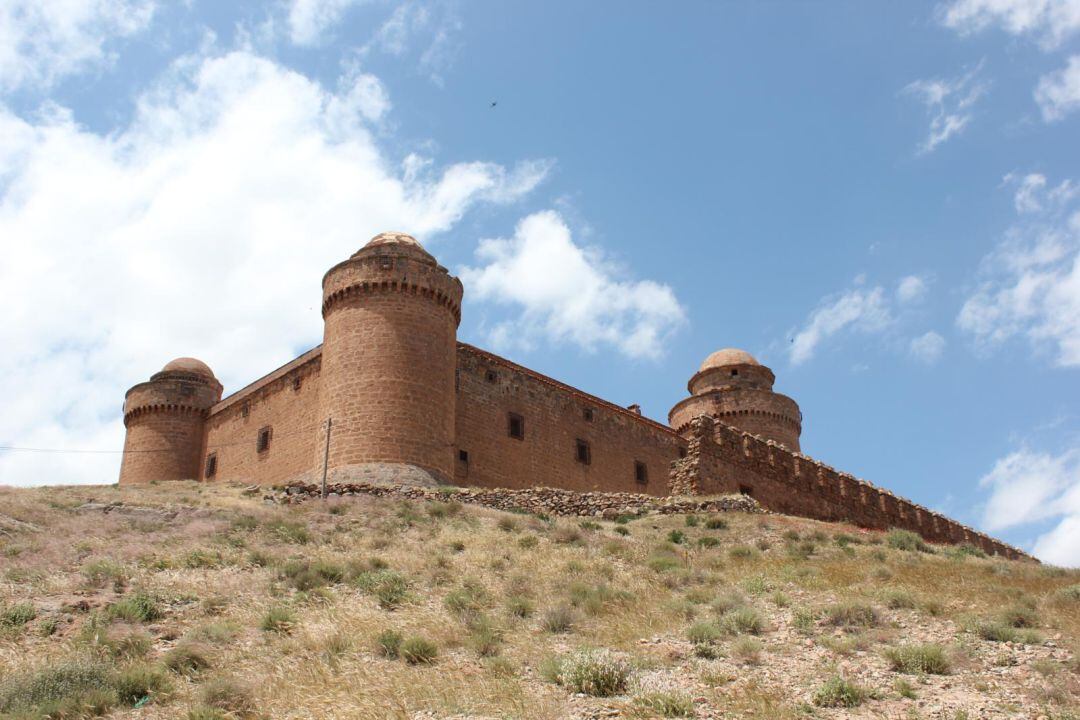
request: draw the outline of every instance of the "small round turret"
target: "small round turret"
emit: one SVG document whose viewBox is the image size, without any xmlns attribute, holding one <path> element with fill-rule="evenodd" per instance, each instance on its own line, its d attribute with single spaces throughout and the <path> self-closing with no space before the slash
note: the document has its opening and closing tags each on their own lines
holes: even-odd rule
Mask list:
<svg viewBox="0 0 1080 720">
<path fill-rule="evenodd" d="M 453 448 L 456 399 L 455 376 L 458 328 L 463 290 L 461 282 L 450 274 L 412 237 L 402 233 L 382 233 L 345 261 L 332 268 L 323 279 L 324 338 L 320 381 L 321 420 L 333 419 L 327 466 L 334 479 L 377 475 L 405 481 L 422 476 L 444 484 L 452 480 L 454 468 Z M 320 435 L 316 467 L 322 468 L 325 435 Z"/>
<path fill-rule="evenodd" d="M 124 407 L 124 422 L 127 429 L 119 482 L 123 484 L 142 484 L 157 480 L 197 479 L 201 465 L 206 415 L 210 407 L 220 400 L 223 387 L 206 364 L 193 358 L 179 358 L 168 363 L 148 381 L 134 386 L 126 393 Z"/>
<path fill-rule="evenodd" d="M 715 352 L 709 355 L 688 383 L 689 397 L 676 404 L 669 413 L 669 424 L 679 432 L 685 432 L 695 417 L 706 414 L 741 430 L 772 440 L 798 452 L 802 417 L 797 404 L 789 397 L 773 392 L 775 377 L 771 370 L 745 351 L 727 348 Z"/>
</svg>

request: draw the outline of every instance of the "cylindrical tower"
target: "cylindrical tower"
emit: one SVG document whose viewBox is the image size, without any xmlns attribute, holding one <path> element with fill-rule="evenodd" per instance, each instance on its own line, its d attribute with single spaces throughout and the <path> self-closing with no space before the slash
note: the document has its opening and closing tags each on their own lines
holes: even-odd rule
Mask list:
<svg viewBox="0 0 1080 720">
<path fill-rule="evenodd" d="M 156 480 L 198 479 L 204 438 L 205 422 L 209 408 L 221 398 L 222 386 L 207 365 L 193 358 L 180 358 L 170 362 L 148 381 L 134 386 L 125 394 L 124 421 L 126 428 L 125 445 L 119 480 L 120 484 L 141 484 Z"/>
<path fill-rule="evenodd" d="M 774 374 L 745 351 L 728 348 L 711 353 L 688 383 L 689 397 L 676 404 L 669 413 L 669 424 L 679 432 L 684 432 L 695 417 L 708 414 L 721 422 L 781 444 L 794 451 L 799 451 L 802 415 L 795 401 L 784 395 L 773 392 Z"/>
<path fill-rule="evenodd" d="M 413 237 L 399 233 L 383 233 L 325 275 L 323 285 L 324 338 L 320 379 L 321 421 L 333 420 L 326 465 L 334 480 L 367 479 L 450 483 L 454 469 L 453 449 L 456 399 L 456 338 L 463 288 Z M 326 429 L 321 430 L 316 467 L 322 469 Z"/>
</svg>

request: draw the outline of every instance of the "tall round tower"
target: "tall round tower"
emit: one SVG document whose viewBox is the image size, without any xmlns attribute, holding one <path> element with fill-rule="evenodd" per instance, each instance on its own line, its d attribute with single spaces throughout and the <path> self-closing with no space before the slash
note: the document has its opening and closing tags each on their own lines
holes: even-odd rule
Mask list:
<svg viewBox="0 0 1080 720">
<path fill-rule="evenodd" d="M 120 484 L 141 484 L 156 480 L 196 479 L 199 474 L 204 438 L 205 422 L 209 408 L 221 398 L 222 386 L 207 365 L 193 358 L 180 358 L 170 362 L 147 382 L 137 384 L 126 393 L 124 407 L 124 421 L 126 428 L 125 445 L 119 480 Z"/>
<path fill-rule="evenodd" d="M 708 356 L 687 386 L 691 396 L 677 403 L 669 413 L 669 424 L 679 432 L 685 431 L 693 418 L 702 415 L 709 415 L 724 423 L 744 431 L 773 440 L 794 451 L 799 451 L 802 416 L 797 403 L 787 396 L 773 392 L 774 374 L 745 351 L 730 348 L 717 351 Z"/>
<path fill-rule="evenodd" d="M 399 233 L 383 233 L 325 275 L 323 285 L 324 338 L 320 379 L 321 421 L 333 420 L 328 451 L 322 429 L 316 467 L 322 469 L 324 452 L 329 473 L 338 480 L 379 478 L 403 482 L 432 480 L 449 484 L 454 472 L 453 450 L 456 398 L 456 338 L 463 288 L 412 236 Z"/>
</svg>

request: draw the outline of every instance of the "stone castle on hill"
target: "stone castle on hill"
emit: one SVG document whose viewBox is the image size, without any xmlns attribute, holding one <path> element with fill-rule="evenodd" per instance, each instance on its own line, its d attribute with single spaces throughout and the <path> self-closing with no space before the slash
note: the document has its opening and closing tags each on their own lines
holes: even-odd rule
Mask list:
<svg viewBox="0 0 1080 720">
<path fill-rule="evenodd" d="M 1022 552 L 845 473 L 838 472 L 800 453 L 801 413 L 795 400 L 773 391 L 774 373 L 744 351 L 729 349 L 712 353 L 688 382 L 689 396 L 671 408 L 667 426 L 642 416 L 637 406 L 620 407 L 456 339 L 464 286 L 413 238 L 400 233 L 383 233 L 323 277 L 324 343 L 226 398 L 210 367 L 195 359 L 179 358 L 127 392 L 123 409 L 127 433 L 119 483 L 123 485 L 182 479 L 230 480 L 269 485 L 295 480 L 316 481 L 326 472 L 330 482 L 449 484 L 499 488 L 543 486 L 582 491 L 638 492 L 654 495 L 744 493 L 776 512 L 883 529 L 907 528 L 934 542 L 972 544 L 989 553 L 1017 559 Z"/>
</svg>

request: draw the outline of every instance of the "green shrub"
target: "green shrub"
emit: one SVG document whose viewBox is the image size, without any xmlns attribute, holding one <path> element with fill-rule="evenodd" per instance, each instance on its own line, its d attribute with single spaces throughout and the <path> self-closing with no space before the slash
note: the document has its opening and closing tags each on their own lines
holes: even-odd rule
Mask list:
<svg viewBox="0 0 1080 720">
<path fill-rule="evenodd" d="M 625 537 L 630 535 L 630 530 L 626 527 L 622 525 L 619 525 L 614 528 L 615 533 Z"/>
<path fill-rule="evenodd" d="M 135 629 L 121 630 L 113 628 L 102 628 L 91 631 L 92 637 L 92 645 L 100 650 L 108 657 L 115 660 L 129 660 L 143 657 L 148 654 L 152 646 L 152 640 L 147 633 Z"/>
<path fill-rule="evenodd" d="M 133 705 L 146 699 L 151 700 L 168 695 L 171 691 L 172 685 L 169 679 L 161 669 L 156 667 L 143 665 L 133 665 L 116 673 L 113 682 L 119 702 L 128 705 Z"/>
<path fill-rule="evenodd" d="M 531 599 L 523 595 L 513 595 L 507 598 L 506 607 L 510 615 L 521 618 L 528 618 L 535 612 L 535 606 Z"/>
<path fill-rule="evenodd" d="M 718 615 L 722 615 L 739 608 L 746 606 L 746 599 L 736 591 L 732 590 L 723 593 L 715 598 L 710 605 L 712 611 Z"/>
<path fill-rule="evenodd" d="M 127 569 L 122 565 L 110 559 L 98 559 L 90 562 L 83 566 L 82 571 L 88 585 L 95 587 L 103 587 L 107 582 L 126 581 L 128 574 Z"/>
<path fill-rule="evenodd" d="M 728 523 L 723 518 L 717 517 L 711 517 L 705 521 L 704 528 L 712 530 L 722 530 L 728 528 Z"/>
<path fill-rule="evenodd" d="M 671 571 L 680 567 L 681 563 L 678 557 L 670 553 L 654 554 L 647 562 L 647 566 L 655 572 L 662 573 Z"/>
<path fill-rule="evenodd" d="M 402 643 L 404 639 L 402 634 L 396 630 L 392 629 L 387 629 L 380 632 L 376 639 L 377 646 L 380 654 L 388 658 L 395 659 L 399 657 Z"/>
<path fill-rule="evenodd" d="M 666 536 L 668 541 L 677 545 L 684 543 L 686 539 L 685 533 L 677 529 L 672 529 Z"/>
<path fill-rule="evenodd" d="M 624 692 L 632 669 L 628 662 L 608 650 L 579 650 L 563 658 L 559 665 L 558 682 L 573 692 L 599 697 L 607 697 Z"/>
<path fill-rule="evenodd" d="M 603 612 L 607 605 L 627 601 L 633 599 L 633 595 L 626 590 L 615 590 L 603 582 L 594 584 L 575 582 L 570 585 L 568 593 L 571 605 L 584 610 L 586 614 L 595 616 Z"/>
<path fill-rule="evenodd" d="M 295 521 L 280 519 L 275 519 L 265 525 L 266 529 L 272 537 L 281 541 L 296 544 L 305 544 L 311 541 L 311 536 L 306 525 L 302 523 Z"/>
<path fill-rule="evenodd" d="M 518 528 L 518 524 L 516 520 L 509 516 L 501 516 L 497 522 L 496 525 L 499 529 L 505 532 L 515 532 Z"/>
<path fill-rule="evenodd" d="M 382 608 L 388 610 L 393 610 L 399 607 L 410 599 L 409 583 L 405 576 L 393 570 L 382 569 L 363 572 L 356 576 L 354 583 L 358 589 L 375 597 Z"/>
<path fill-rule="evenodd" d="M 194 643 L 182 643 L 167 651 L 162 659 L 163 666 L 180 675 L 191 676 L 210 667 L 211 665 L 206 648 Z"/>
<path fill-rule="evenodd" d="M 917 696 L 914 688 L 908 681 L 902 678 L 897 678 L 894 684 L 895 689 L 900 696 L 909 699 L 916 699 Z"/>
<path fill-rule="evenodd" d="M 987 554 L 981 549 L 969 543 L 964 543 L 946 548 L 945 553 L 950 558 L 962 560 L 968 557 L 986 558 Z"/>
<path fill-rule="evenodd" d="M 814 704 L 823 707 L 844 707 L 849 708 L 858 706 L 871 695 L 866 689 L 847 680 L 841 676 L 837 675 L 830 678 L 814 693 L 813 700 Z"/>
<path fill-rule="evenodd" d="M 743 560 L 752 558 L 756 555 L 754 549 L 748 546 L 742 545 L 735 545 L 729 549 L 728 553 L 730 558 L 739 560 Z"/>
<path fill-rule="evenodd" d="M 699 621 L 690 626 L 687 631 L 687 637 L 690 642 L 696 645 L 711 645 L 718 641 L 723 635 L 723 631 L 715 622 L 709 621 Z"/>
<path fill-rule="evenodd" d="M 654 688 L 646 686 L 639 689 L 634 693 L 633 704 L 639 714 L 644 714 L 650 717 L 679 718 L 694 717 L 694 706 L 692 696 L 684 690 L 676 687 L 658 687 Z"/>
<path fill-rule="evenodd" d="M 796 608 L 792 613 L 792 625 L 798 632 L 809 635 L 814 630 L 817 620 L 817 614 L 812 610 L 808 608 Z"/>
<path fill-rule="evenodd" d="M 880 595 L 882 601 L 888 609 L 911 609 L 916 607 L 916 600 L 912 594 L 907 590 L 902 588 L 889 588 L 882 591 Z"/>
<path fill-rule="evenodd" d="M 164 615 L 156 598 L 148 593 L 142 591 L 138 591 L 109 606 L 107 612 L 110 618 L 124 620 L 130 622 L 148 622 L 159 619 Z"/>
<path fill-rule="evenodd" d="M 565 633 L 570 632 L 577 621 L 577 615 L 571 606 L 560 605 L 549 609 L 545 611 L 541 619 L 541 627 L 546 631 L 550 633 Z"/>
<path fill-rule="evenodd" d="M 10 606 L 0 606 L 0 628 L 18 628 L 24 626 L 36 618 L 37 614 L 35 607 L 30 603 L 23 602 Z"/>
<path fill-rule="evenodd" d="M 9 675 L 0 682 L 0 713 L 26 717 L 43 718 L 89 717 L 103 714 L 118 702 L 113 676 L 101 663 L 86 661 L 70 661 L 42 669 Z"/>
<path fill-rule="evenodd" d="M 531 549 L 537 546 L 539 542 L 539 538 L 536 535 L 528 534 L 519 538 L 517 542 L 518 546 L 523 549 Z"/>
<path fill-rule="evenodd" d="M 487 591 L 476 581 L 466 581 L 461 587 L 448 593 L 444 600 L 444 605 L 447 611 L 463 622 L 469 622 L 474 618 L 479 616 L 490 601 Z"/>
<path fill-rule="evenodd" d="M 936 674 L 941 675 L 948 674 L 950 670 L 950 663 L 943 647 L 934 643 L 910 644 L 886 649 L 883 654 L 895 671 L 913 674 Z"/>
<path fill-rule="evenodd" d="M 434 662 L 438 654 L 438 649 L 435 643 L 425 638 L 418 636 L 412 636 L 402 642 L 400 649 L 401 657 L 410 664 L 428 664 Z"/>
<path fill-rule="evenodd" d="M 1000 618 L 1001 622 L 1015 628 L 1032 628 L 1039 626 L 1039 620 L 1037 612 L 1032 608 L 1025 605 L 1018 604 L 1008 608 L 1000 613 Z"/>
<path fill-rule="evenodd" d="M 750 634 L 755 635 L 760 634 L 764 631 L 766 624 L 764 617 L 755 609 L 748 607 L 741 607 L 725 613 L 720 620 L 724 628 L 731 634 Z"/>
<path fill-rule="evenodd" d="M 255 714 L 258 709 L 252 695 L 252 689 L 247 685 L 227 677 L 217 677 L 204 682 L 199 691 L 198 696 L 202 706 L 223 712 L 227 718 L 247 717 Z"/>
<path fill-rule="evenodd" d="M 732 655 L 747 664 L 758 664 L 760 660 L 760 654 L 763 647 L 761 642 L 754 638 L 750 637 L 741 637 L 733 643 L 731 649 Z"/>
<path fill-rule="evenodd" d="M 713 548 L 718 546 L 722 543 L 719 539 L 711 536 L 705 536 L 700 538 L 696 541 L 698 546 L 704 548 Z"/>
<path fill-rule="evenodd" d="M 888 546 L 895 549 L 909 551 L 928 552 L 932 551 L 925 541 L 917 534 L 913 532 L 894 528 L 887 533 L 885 537 L 885 541 Z"/>
<path fill-rule="evenodd" d="M 284 606 L 274 606 L 267 611 L 260 622 L 260 628 L 264 631 L 281 633 L 286 634 L 290 633 L 296 621 L 296 617 L 292 610 Z"/>
<path fill-rule="evenodd" d="M 877 625 L 879 621 L 878 613 L 873 607 L 865 604 L 853 602 L 846 602 L 832 605 L 825 610 L 825 618 L 828 624 L 839 627 L 849 628 L 872 627 Z"/>
<path fill-rule="evenodd" d="M 184 555 L 179 566 L 189 569 L 210 568 L 215 568 L 219 567 L 223 564 L 221 553 L 216 551 L 212 552 L 204 549 L 193 549 Z"/>
<path fill-rule="evenodd" d="M 1080 603 L 1080 583 L 1058 589 L 1055 594 L 1055 599 L 1064 603 Z"/>
<path fill-rule="evenodd" d="M 470 622 L 468 644 L 480 657 L 493 657 L 499 653 L 503 638 L 501 630 L 486 616 L 481 616 Z"/>
</svg>

